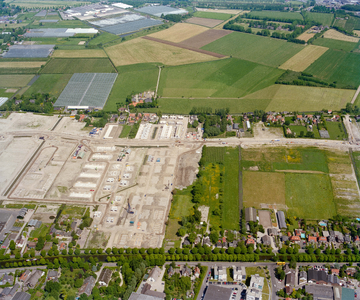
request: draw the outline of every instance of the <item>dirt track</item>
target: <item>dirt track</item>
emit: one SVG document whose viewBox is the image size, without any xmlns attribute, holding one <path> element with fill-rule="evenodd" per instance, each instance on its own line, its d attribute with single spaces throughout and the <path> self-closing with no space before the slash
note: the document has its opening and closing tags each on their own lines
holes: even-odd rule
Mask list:
<svg viewBox="0 0 360 300">
<path fill-rule="evenodd" d="M 180 44 L 167 41 L 151 37 L 147 36 L 144 36 L 143 39 L 145 39 L 161 43 L 177 47 L 189 50 L 200 53 L 209 55 L 215 57 L 219 58 L 223 58 L 227 56 L 220 54 L 204 50 L 202 50 L 187 46 Z"/>
</svg>

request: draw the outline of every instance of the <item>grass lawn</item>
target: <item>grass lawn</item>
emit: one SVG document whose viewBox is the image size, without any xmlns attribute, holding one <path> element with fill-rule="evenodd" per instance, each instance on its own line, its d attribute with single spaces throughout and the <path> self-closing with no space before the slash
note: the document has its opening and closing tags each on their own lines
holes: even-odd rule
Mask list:
<svg viewBox="0 0 360 300">
<path fill-rule="evenodd" d="M 330 218 L 336 215 L 336 209 L 333 197 L 330 179 L 329 175 L 315 174 L 305 174 L 285 173 L 286 197 L 286 203 L 289 208 L 288 213 L 299 218 L 313 219 L 317 220 Z"/>
<path fill-rule="evenodd" d="M 206 12 L 198 11 L 194 13 L 194 17 L 205 18 L 211 19 L 224 20 L 224 21 L 229 19 L 233 16 L 230 14 L 224 13 L 210 12 Z"/>
<path fill-rule="evenodd" d="M 85 73 L 115 73 L 115 70 L 111 63 L 109 59 L 105 58 L 101 58 L 91 59 L 87 58 L 83 59 L 59 58 L 57 59 L 51 59 L 49 63 L 45 66 L 41 72 L 43 74 L 62 74 Z"/>
<path fill-rule="evenodd" d="M 332 49 L 338 50 L 342 50 L 348 52 L 352 51 L 353 50 L 357 47 L 357 43 L 344 41 L 332 39 L 324 38 L 319 38 L 315 40 L 314 40 L 313 44 L 325 47 Z"/>
<path fill-rule="evenodd" d="M 297 12 L 283 12 L 277 11 L 266 10 L 262 11 L 254 11 L 250 13 L 250 16 L 264 18 L 273 18 L 284 19 L 299 20 L 303 20 L 303 18 L 301 14 Z"/>
<path fill-rule="evenodd" d="M 264 37 L 252 34 L 233 32 L 201 48 L 202 49 L 222 54 L 255 62 L 274 67 L 278 67 L 305 47 L 302 45 L 288 42 L 268 37 Z"/>
<path fill-rule="evenodd" d="M 72 216 L 77 216 L 81 217 L 84 213 L 86 208 L 85 207 L 73 206 L 69 206 L 67 205 L 63 211 L 62 214 L 64 215 L 66 214 Z"/>
<path fill-rule="evenodd" d="M 127 125 L 123 125 L 122 128 L 121 134 L 120 134 L 119 138 L 127 138 L 131 130 L 131 126 Z"/>
<path fill-rule="evenodd" d="M 338 140 L 342 140 L 347 138 L 347 134 L 345 133 L 343 129 L 343 125 L 339 122 L 327 122 L 326 125 L 328 131 L 331 139 Z"/>
<path fill-rule="evenodd" d="M 70 79 L 72 75 L 73 74 L 41 74 L 40 76 L 31 86 L 24 94 L 26 96 L 30 96 L 34 93 L 48 93 L 51 95 L 49 96 L 58 97 L 61 93 Z"/>
<path fill-rule="evenodd" d="M 35 229 L 31 231 L 30 236 L 30 237 L 34 238 L 45 237 L 48 232 L 50 228 L 51 224 L 47 224 L 43 223 L 40 227 Z"/>
<path fill-rule="evenodd" d="M 307 131 L 306 127 L 301 125 L 293 125 L 289 126 L 290 130 L 294 133 L 296 133 L 296 137 L 300 136 L 301 131 L 303 131 L 304 136 L 305 135 Z"/>
</svg>

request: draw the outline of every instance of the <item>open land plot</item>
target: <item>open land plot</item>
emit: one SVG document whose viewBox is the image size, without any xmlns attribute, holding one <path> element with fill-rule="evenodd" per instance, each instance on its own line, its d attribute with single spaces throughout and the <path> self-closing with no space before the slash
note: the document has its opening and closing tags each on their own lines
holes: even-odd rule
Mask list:
<svg viewBox="0 0 360 300">
<path fill-rule="evenodd" d="M 344 107 L 346 103 L 350 102 L 355 92 L 354 90 L 327 88 L 313 87 L 278 85 L 274 85 L 244 97 L 243 99 L 272 99 L 266 109 L 272 111 L 317 111 L 323 109 L 324 105 L 330 109 L 339 110 Z"/>
<path fill-rule="evenodd" d="M 105 110 L 113 111 L 117 109 L 116 103 L 125 104 L 126 97 L 134 92 L 135 93 L 141 93 L 148 90 L 155 91 L 159 70 L 159 68 L 154 64 L 139 64 L 137 65 L 132 65 L 128 66 L 118 67 L 118 75 L 108 99 L 106 103 Z"/>
<path fill-rule="evenodd" d="M 214 27 L 222 23 L 224 21 L 220 20 L 214 19 L 201 18 L 197 17 L 193 17 L 186 20 L 187 23 L 189 23 L 203 26 L 210 27 Z"/>
<path fill-rule="evenodd" d="M 288 213 L 298 218 L 302 218 L 318 220 L 332 218 L 336 213 L 336 208 L 333 197 L 330 179 L 329 175 L 315 174 L 305 174 L 285 173 L 286 199 L 286 203 L 289 208 Z"/>
<path fill-rule="evenodd" d="M 331 30 L 327 30 L 324 34 L 324 38 L 339 40 L 347 42 L 351 42 L 355 43 L 359 42 L 359 38 L 358 37 L 354 37 L 346 35 L 340 32 L 335 30 L 336 29 L 329 29 Z"/>
<path fill-rule="evenodd" d="M 278 67 L 297 53 L 304 49 L 304 46 L 279 40 L 246 33 L 233 32 L 201 48 L 202 49 L 218 53 L 259 63 L 275 67 Z"/>
<path fill-rule="evenodd" d="M 159 89 L 159 94 L 163 97 L 183 97 L 194 98 L 212 97 L 237 98 L 254 91 L 259 90 L 274 83 L 282 71 L 274 68 L 253 63 L 248 61 L 233 58 L 231 59 L 225 59 L 211 62 L 166 68 L 162 71 Z"/>
<path fill-rule="evenodd" d="M 285 174 L 283 173 L 266 172 L 250 171 L 243 171 L 243 202 L 245 207 L 251 207 L 262 208 L 262 204 L 273 205 L 279 205 L 279 207 L 285 207 Z"/>
<path fill-rule="evenodd" d="M 87 23 L 83 22 L 79 20 L 64 20 L 56 23 L 47 23 L 44 25 L 40 25 L 40 22 L 36 21 L 38 22 L 35 21 L 28 26 L 31 29 L 37 29 L 42 28 L 46 26 L 46 28 L 90 28 L 91 26 Z"/>
<path fill-rule="evenodd" d="M 117 66 L 142 63 L 159 62 L 168 65 L 176 65 L 193 63 L 198 62 L 214 60 L 216 58 L 212 56 L 165 44 L 139 38 L 110 47 L 107 47 L 105 50 L 116 67 Z"/>
<path fill-rule="evenodd" d="M 11 89 L 4 88 L 0 88 L 0 97 L 6 97 L 10 98 L 17 90 L 18 89 Z M 9 89 L 10 90 L 12 91 L 10 93 Z"/>
<path fill-rule="evenodd" d="M 149 35 L 151 37 L 152 37 L 172 42 L 178 43 L 197 35 L 202 33 L 208 30 L 208 29 L 204 27 L 186 23 L 178 23 L 173 26 L 169 28 Z"/>
<path fill-rule="evenodd" d="M 302 72 L 303 71 L 308 67 L 328 50 L 328 48 L 319 46 L 309 45 L 306 47 L 280 66 L 279 68 L 282 69 L 287 70 L 287 69 L 298 72 Z"/>
<path fill-rule="evenodd" d="M 47 7 L 62 6 L 60 7 L 66 6 L 70 6 L 86 4 L 89 2 L 66 1 L 59 1 L 43 0 L 39 1 L 19 0 L 8 0 L 5 2 L 7 2 L 13 5 L 28 8 L 40 8 Z"/>
<path fill-rule="evenodd" d="M 35 75 L 0 75 L 0 87 L 9 88 L 13 88 L 26 86 L 34 76 Z"/>
<path fill-rule="evenodd" d="M 317 60 L 304 71 L 311 74 L 321 79 L 325 80 L 329 82 L 336 82 L 337 87 L 350 87 L 357 88 L 360 84 L 360 68 L 357 67 L 360 65 L 360 54 L 354 53 L 347 53 L 347 52 L 330 49 L 325 53 Z"/>
<path fill-rule="evenodd" d="M 106 32 L 102 32 L 100 35 L 90 40 L 88 44 L 91 45 L 105 44 L 114 40 L 119 39 L 119 36 Z"/>
<path fill-rule="evenodd" d="M 325 26 L 329 26 L 331 25 L 334 18 L 334 14 L 322 13 L 311 12 L 307 12 L 306 11 L 305 18 L 312 21 L 318 22 Z"/>
<path fill-rule="evenodd" d="M 253 17 L 268 18 L 284 19 L 295 20 L 303 20 L 303 16 L 300 13 L 296 12 L 288 12 L 272 11 L 268 10 L 266 11 L 253 11 L 249 14 Z"/>
<path fill-rule="evenodd" d="M 332 49 L 342 50 L 348 52 L 349 52 L 355 49 L 357 45 L 357 43 L 355 42 L 351 42 L 339 40 L 324 38 L 319 38 L 315 40 L 314 40 L 313 44 L 316 45 L 326 47 Z"/>
<path fill-rule="evenodd" d="M 5 68 L 39 68 L 47 62 L 43 61 L 35 61 L 21 62 L 17 62 L 13 61 L 15 62 L 0 62 L 0 69 Z"/>
<path fill-rule="evenodd" d="M 78 59 L 54 58 L 44 67 L 41 73 L 46 74 L 61 74 L 84 73 L 116 73 L 114 68 L 109 60 L 104 58 L 92 59 L 85 59 L 80 58 Z"/>
<path fill-rule="evenodd" d="M 218 30 L 210 29 L 191 38 L 182 41 L 181 44 L 187 46 L 195 48 L 200 48 L 210 43 L 231 33 L 231 31 L 223 30 Z"/>
<path fill-rule="evenodd" d="M 41 74 L 40 76 L 30 87 L 24 94 L 26 96 L 31 96 L 32 94 L 41 93 L 48 93 L 53 97 L 58 97 L 67 84 L 71 77 L 71 74 Z"/>
<path fill-rule="evenodd" d="M 302 33 L 299 37 L 298 35 L 297 39 L 304 40 L 306 42 L 310 39 L 315 35 L 315 33 L 311 33 L 306 32 Z"/>
<path fill-rule="evenodd" d="M 83 57 L 88 58 L 97 58 L 95 57 L 103 58 L 107 57 L 106 53 L 101 49 L 90 49 L 88 50 L 75 50 L 77 51 L 69 50 L 55 50 L 52 56 L 52 57 L 57 58 L 79 58 Z"/>
<path fill-rule="evenodd" d="M 203 18 L 214 19 L 221 20 L 225 21 L 231 18 L 231 15 L 223 13 L 208 12 L 198 11 L 194 13 L 194 17 Z"/>
</svg>

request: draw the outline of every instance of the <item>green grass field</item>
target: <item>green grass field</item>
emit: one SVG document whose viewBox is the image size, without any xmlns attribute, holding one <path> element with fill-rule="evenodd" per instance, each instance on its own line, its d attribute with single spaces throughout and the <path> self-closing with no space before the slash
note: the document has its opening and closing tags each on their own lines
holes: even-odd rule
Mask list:
<svg viewBox="0 0 360 300">
<path fill-rule="evenodd" d="M 34 238 L 45 237 L 49 230 L 50 226 L 50 224 L 47 224 L 43 223 L 40 227 L 35 229 L 31 231 L 30 236 L 30 237 Z"/>
<path fill-rule="evenodd" d="M 31 96 L 32 94 L 41 93 L 48 93 L 53 97 L 59 97 L 59 96 L 72 76 L 72 74 L 41 74 L 40 76 L 24 94 L 24 96 Z"/>
<path fill-rule="evenodd" d="M 346 20 L 345 28 L 346 30 L 351 32 L 353 30 L 360 30 L 360 18 L 351 16 L 350 15 L 347 21 Z"/>
<path fill-rule="evenodd" d="M 92 27 L 87 23 L 83 22 L 79 20 L 65 20 L 55 23 L 44 23 L 42 24 L 44 25 L 40 26 L 39 22 L 35 22 L 30 25 L 29 28 L 33 29 L 44 28 L 87 28 Z"/>
<path fill-rule="evenodd" d="M 327 122 L 326 125 L 328 131 L 331 139 L 338 140 L 343 140 L 347 138 L 347 136 L 343 129 L 342 124 L 337 122 Z"/>
<path fill-rule="evenodd" d="M 210 62 L 163 68 L 159 88 L 159 93 L 162 97 L 207 98 L 205 97 L 220 98 L 238 98 L 266 87 L 272 85 L 284 71 L 243 60 L 233 58 L 231 59 L 226 59 Z"/>
<path fill-rule="evenodd" d="M 115 70 L 111 63 L 109 59 L 105 58 L 104 59 L 100 58 L 94 59 L 64 59 L 58 58 L 60 59 L 51 59 L 49 63 L 45 66 L 41 72 L 43 74 L 62 74 L 85 73 L 115 73 Z"/>
<path fill-rule="evenodd" d="M 314 40 L 313 44 L 316 45 L 326 47 L 331 49 L 340 50 L 344 51 L 349 52 L 353 50 L 357 47 L 357 43 L 343 41 L 332 39 L 323 38 L 319 38 L 315 40 Z"/>
<path fill-rule="evenodd" d="M 0 97 L 6 97 L 10 98 L 14 93 L 6 93 L 6 90 L 8 89 L 0 88 Z"/>
<path fill-rule="evenodd" d="M 0 75 L 0 88 L 13 88 L 22 87 L 26 86 L 29 82 L 34 76 L 35 75 Z"/>
<path fill-rule="evenodd" d="M 120 38 L 116 35 L 110 33 L 104 32 L 103 32 L 98 36 L 89 41 L 89 45 L 92 45 L 105 44 L 109 42 Z"/>
<path fill-rule="evenodd" d="M 130 132 L 132 127 L 128 125 L 123 125 L 122 128 L 122 130 L 120 134 L 119 138 L 127 138 Z"/>
<path fill-rule="evenodd" d="M 126 66 L 117 68 L 119 73 L 108 99 L 104 108 L 105 110 L 112 111 L 117 109 L 116 103 L 124 104 L 127 96 L 133 93 L 138 93 L 150 90 L 155 91 L 159 71 L 158 67 L 154 64 L 138 64 L 136 65 Z"/>
<path fill-rule="evenodd" d="M 202 47 L 202 49 L 234 57 L 243 59 L 262 64 L 274 67 L 278 67 L 304 48 L 304 46 L 299 44 L 291 43 L 281 40 L 251 34 L 236 32 L 234 32 Z"/>
<path fill-rule="evenodd" d="M 325 26 L 329 26 L 331 25 L 334 18 L 334 14 L 322 13 L 310 12 L 306 12 L 305 17 L 307 19 L 313 21 L 318 22 L 324 25 Z"/>
<path fill-rule="evenodd" d="M 39 70 L 39 68 L 0 68 L 0 74 L 36 74 Z"/>
<path fill-rule="evenodd" d="M 288 213 L 299 218 L 313 219 L 318 220 L 332 218 L 336 213 L 336 209 L 333 197 L 330 179 L 328 175 L 314 174 L 303 174 L 287 173 L 285 175 L 286 197 L 286 203 L 289 208 Z"/>
<path fill-rule="evenodd" d="M 224 13 L 210 12 L 206 12 L 198 11 L 194 13 L 194 17 L 206 18 L 211 19 L 223 20 L 225 21 L 231 18 L 233 16 L 230 14 Z"/>
<path fill-rule="evenodd" d="M 338 88 L 351 86 L 357 88 L 360 84 L 360 68 L 358 67 L 360 64 L 360 54 L 352 53 L 347 53 L 343 51 L 339 51 L 331 49 L 329 49 L 317 60 L 304 71 L 311 74 L 317 77 L 328 81 L 329 82 L 336 82 Z"/>
<path fill-rule="evenodd" d="M 263 18 L 267 17 L 268 18 L 272 18 L 298 20 L 303 20 L 303 18 L 301 14 L 296 12 L 287 12 L 273 11 L 267 10 L 269 11 L 254 11 L 249 14 L 253 17 L 258 17 Z"/>
<path fill-rule="evenodd" d="M 75 6 L 83 4 L 90 3 L 85 1 L 80 2 L 76 1 L 71 1 L 43 0 L 35 1 L 31 0 L 9 0 L 5 1 L 11 5 L 23 7 L 28 8 L 42 8 L 40 9 L 46 8 L 50 8 L 62 6 L 61 7 L 71 6 Z"/>
</svg>

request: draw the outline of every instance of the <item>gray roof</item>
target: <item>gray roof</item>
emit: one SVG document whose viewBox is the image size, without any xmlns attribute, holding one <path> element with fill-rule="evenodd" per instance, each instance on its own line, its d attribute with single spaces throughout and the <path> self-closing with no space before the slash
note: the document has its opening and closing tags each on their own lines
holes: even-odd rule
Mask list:
<svg viewBox="0 0 360 300">
<path fill-rule="evenodd" d="M 204 299 L 205 300 L 213 300 L 226 299 L 230 299 L 232 292 L 232 290 L 231 289 L 218 286 L 214 285 L 209 285 L 206 292 Z"/>
<path fill-rule="evenodd" d="M 133 292 L 129 298 L 129 300 L 159 300 L 163 298 L 159 298 L 154 296 L 142 294 L 137 293 Z"/>
<path fill-rule="evenodd" d="M 29 300 L 31 297 L 31 295 L 27 293 L 23 292 L 17 292 L 13 298 L 12 300 Z"/>
<path fill-rule="evenodd" d="M 54 44 L 52 45 L 14 45 L 10 47 L 9 46 L 9 51 L 3 55 L 4 57 L 9 58 L 31 58 L 48 57 L 53 50 L 53 49 L 55 45 Z"/>
<path fill-rule="evenodd" d="M 247 207 L 249 208 L 245 208 L 245 216 L 246 222 L 252 221 L 256 221 L 256 209 L 252 207 Z"/>
<path fill-rule="evenodd" d="M 48 270 L 47 278 L 53 277 L 57 277 L 58 276 L 58 272 L 55 270 L 50 270 L 49 272 Z"/>
<path fill-rule="evenodd" d="M 285 215 L 283 211 L 278 211 L 277 214 L 278 222 L 280 230 L 281 229 L 285 228 L 286 230 L 287 226 L 285 220 Z"/>
<path fill-rule="evenodd" d="M 83 284 L 80 288 L 79 291 L 79 295 L 83 294 L 84 293 L 89 296 L 90 295 L 91 295 L 93 289 L 96 281 L 94 277 L 90 276 L 85 279 Z"/>
<path fill-rule="evenodd" d="M 99 282 L 103 282 L 107 284 L 109 283 L 111 278 L 112 272 L 112 270 L 108 269 L 106 269 L 104 268 L 101 273 L 99 277 L 98 283 Z"/>
<path fill-rule="evenodd" d="M 306 293 L 312 294 L 314 298 L 322 298 L 320 299 L 325 300 L 329 299 L 333 300 L 333 291 L 332 287 L 325 286 L 319 285 L 306 285 L 305 288 Z"/>
</svg>

